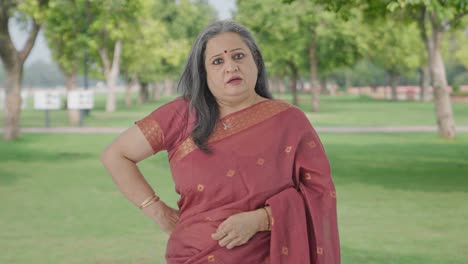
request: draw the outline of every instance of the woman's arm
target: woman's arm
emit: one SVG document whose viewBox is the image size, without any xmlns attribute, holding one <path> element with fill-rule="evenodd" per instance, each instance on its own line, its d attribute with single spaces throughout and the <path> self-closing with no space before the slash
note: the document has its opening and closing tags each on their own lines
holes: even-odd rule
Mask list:
<svg viewBox="0 0 468 264">
<path fill-rule="evenodd" d="M 154 191 L 148 183 L 136 165 L 139 161 L 143 160 L 153 154 L 153 150 L 138 126 L 134 125 L 120 135 L 105 149 L 101 155 L 101 161 L 111 176 L 114 182 L 127 199 L 133 203 L 137 207 L 149 197 L 153 195 Z M 144 213 L 158 223 L 164 232 L 171 233 L 178 219 L 178 212 L 164 204 L 162 201 L 158 201 L 142 209 Z"/>
</svg>

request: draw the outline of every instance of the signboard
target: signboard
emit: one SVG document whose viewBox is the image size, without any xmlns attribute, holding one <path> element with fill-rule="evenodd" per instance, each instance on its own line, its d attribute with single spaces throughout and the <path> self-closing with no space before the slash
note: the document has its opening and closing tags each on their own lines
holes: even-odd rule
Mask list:
<svg viewBox="0 0 468 264">
<path fill-rule="evenodd" d="M 3 111 L 5 106 L 6 96 L 6 95 L 4 90 L 0 90 L 0 111 Z M 21 105 L 21 109 L 25 109 L 27 105 L 27 92 L 25 91 L 21 91 L 21 97 L 22 101 Z"/>
<path fill-rule="evenodd" d="M 68 109 L 92 109 L 94 106 L 94 95 L 92 91 L 88 90 L 75 90 L 77 91 L 72 91 L 68 92 L 68 100 L 67 98 L 68 105 Z"/>
<path fill-rule="evenodd" d="M 34 108 L 38 110 L 57 110 L 61 108 L 61 99 L 60 95 L 58 91 L 37 91 L 35 92 L 34 93 Z"/>
</svg>

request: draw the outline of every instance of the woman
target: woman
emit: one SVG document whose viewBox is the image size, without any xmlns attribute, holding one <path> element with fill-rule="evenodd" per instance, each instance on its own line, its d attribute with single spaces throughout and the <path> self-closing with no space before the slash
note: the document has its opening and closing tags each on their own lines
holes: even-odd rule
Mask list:
<svg viewBox="0 0 468 264">
<path fill-rule="evenodd" d="M 120 135 L 102 154 L 102 161 L 118 187 L 126 197 L 157 223 L 170 237 L 167 244 L 166 259 L 168 263 L 321 263 L 331 264 L 340 263 L 340 256 L 336 212 L 336 193 L 330 174 L 329 163 L 319 138 L 302 111 L 282 101 L 274 100 L 269 92 L 264 64 L 261 54 L 250 32 L 244 27 L 232 21 L 221 21 L 208 26 L 198 37 L 193 46 L 178 86 L 184 95 L 157 109 Z M 169 162 L 177 193 L 182 197 L 178 202 L 178 210 L 168 207 L 154 192 L 136 166 L 138 162 L 161 150 L 168 151 Z"/>
</svg>

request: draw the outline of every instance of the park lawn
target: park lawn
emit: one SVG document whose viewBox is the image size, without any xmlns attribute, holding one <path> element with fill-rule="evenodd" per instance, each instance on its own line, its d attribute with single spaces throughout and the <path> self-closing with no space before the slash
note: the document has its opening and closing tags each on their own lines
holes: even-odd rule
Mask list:
<svg viewBox="0 0 468 264">
<path fill-rule="evenodd" d="M 466 222 L 468 213 L 468 134 L 459 134 L 457 140 L 450 142 L 439 139 L 432 133 L 356 134 L 340 134 L 322 133 L 321 137 L 330 159 L 338 196 L 339 223 L 342 248 L 342 264 L 362 263 L 371 264 L 438 264 L 442 263 L 461 264 L 468 263 L 468 246 Z M 0 263 L 78 263 L 163 263 L 166 236 L 137 209 L 123 198 L 99 162 L 99 153 L 116 135 L 71 135 L 23 134 L 18 142 L 0 142 Z M 141 163 L 141 169 L 164 200 L 174 207 L 178 198 L 173 189 L 165 154 L 161 153 Z"/>
<path fill-rule="evenodd" d="M 431 102 L 414 102 L 378 100 L 367 97 L 344 95 L 334 97 L 326 96 L 321 96 L 321 108 L 319 112 L 315 113 L 310 112 L 310 98 L 309 94 L 300 95 L 300 106 L 307 114 L 315 126 L 394 126 L 425 125 L 436 126 L 434 106 Z M 175 97 L 164 97 L 156 103 L 148 103 L 141 105 L 135 105 L 131 108 L 125 108 L 123 94 L 118 94 L 118 104 L 116 113 L 108 113 L 104 112 L 105 100 L 104 94 L 97 94 L 95 108 L 84 120 L 84 126 L 95 127 L 129 127 L 137 120 L 143 117 L 159 106 Z M 30 98 L 29 107 L 21 113 L 21 127 L 45 127 L 45 112 L 32 109 L 32 101 Z M 468 125 L 468 103 L 453 103 L 453 108 L 455 119 L 457 125 Z M 67 126 L 67 114 L 65 110 L 49 111 L 52 128 Z M 275 97 L 291 102 L 291 95 L 278 95 Z"/>
</svg>

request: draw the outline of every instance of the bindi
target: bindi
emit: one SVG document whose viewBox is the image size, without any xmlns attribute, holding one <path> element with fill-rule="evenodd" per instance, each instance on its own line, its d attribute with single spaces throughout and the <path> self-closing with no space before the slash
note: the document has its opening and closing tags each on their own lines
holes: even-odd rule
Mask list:
<svg viewBox="0 0 468 264">
<path fill-rule="evenodd" d="M 224 50 L 224 53 L 227 53 L 227 50 Z"/>
</svg>

